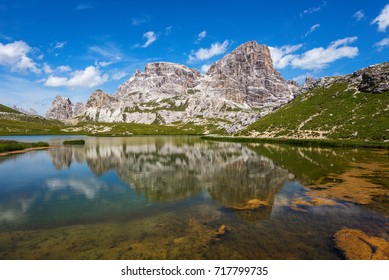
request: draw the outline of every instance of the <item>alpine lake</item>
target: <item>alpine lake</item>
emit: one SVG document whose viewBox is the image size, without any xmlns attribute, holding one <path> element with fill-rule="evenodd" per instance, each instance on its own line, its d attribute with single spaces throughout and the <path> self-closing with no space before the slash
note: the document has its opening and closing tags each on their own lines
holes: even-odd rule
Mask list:
<svg viewBox="0 0 389 280">
<path fill-rule="evenodd" d="M 389 241 L 389 155 L 386 149 L 319 148 L 270 144 L 256 144 L 206 141 L 199 137 L 179 136 L 115 137 L 48 136 L 0 137 L 26 142 L 47 141 L 54 148 L 0 157 L 0 259 L 139 259 L 274 259 L 279 260 L 302 259 L 343 259 L 345 255 L 336 247 L 334 236 L 341 229 L 356 229 L 375 237 Z M 85 145 L 63 146 L 62 141 L 71 139 L 85 139 Z"/>
</svg>

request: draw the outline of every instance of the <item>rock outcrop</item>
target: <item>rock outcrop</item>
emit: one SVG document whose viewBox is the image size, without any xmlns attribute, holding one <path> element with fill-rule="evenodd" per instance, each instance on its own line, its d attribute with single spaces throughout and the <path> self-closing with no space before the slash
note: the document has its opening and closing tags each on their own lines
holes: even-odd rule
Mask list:
<svg viewBox="0 0 389 280">
<path fill-rule="evenodd" d="M 74 104 L 69 100 L 71 99 L 61 96 L 56 96 L 56 97 L 46 114 L 46 118 L 51 119 L 65 120 L 73 117 L 74 116 L 73 111 Z"/>
<path fill-rule="evenodd" d="M 116 98 L 115 98 L 101 90 L 96 90 L 96 91 L 92 93 L 87 102 L 85 107 L 87 108 L 96 107 L 100 108 L 105 107 L 109 107 L 111 104 L 112 103 L 116 101 Z"/>
<path fill-rule="evenodd" d="M 358 89 L 363 92 L 374 93 L 380 93 L 389 91 L 389 63 L 385 63 L 373 66 L 358 71 L 354 73 L 354 75 L 361 76 L 361 80 L 358 86 Z"/>
<path fill-rule="evenodd" d="M 51 119 L 65 120 L 73 118 L 78 115 L 85 111 L 85 106 L 82 102 L 72 103 L 69 98 L 57 95 L 56 97 L 48 111 L 46 113 L 46 118 Z"/>
<path fill-rule="evenodd" d="M 301 88 L 301 92 L 306 92 L 314 88 L 328 87 L 335 83 L 347 83 L 350 89 L 352 88 L 357 90 L 361 92 L 370 93 L 378 93 L 389 92 L 389 62 L 373 65 L 359 70 L 352 73 L 352 74 L 340 76 L 326 77 L 315 79 L 311 77 L 307 78 Z"/>
<path fill-rule="evenodd" d="M 298 87 L 291 83 L 286 82 L 274 68 L 269 49 L 266 45 L 259 45 L 255 40 L 241 45 L 229 54 L 223 57 L 220 61 L 213 63 L 208 71 L 206 76 L 196 88 L 208 92 L 213 92 L 229 100 L 239 103 L 245 103 L 254 108 L 270 108 L 271 110 L 289 102 L 298 91 Z"/>
</svg>

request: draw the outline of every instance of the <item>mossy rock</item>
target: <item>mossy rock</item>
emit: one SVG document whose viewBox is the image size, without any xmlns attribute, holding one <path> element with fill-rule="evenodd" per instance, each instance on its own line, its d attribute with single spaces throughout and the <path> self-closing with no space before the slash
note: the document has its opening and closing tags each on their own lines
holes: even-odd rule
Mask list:
<svg viewBox="0 0 389 280">
<path fill-rule="evenodd" d="M 68 140 L 63 142 L 64 145 L 85 145 L 85 140 L 81 140 L 83 139 L 79 140 Z"/>
</svg>

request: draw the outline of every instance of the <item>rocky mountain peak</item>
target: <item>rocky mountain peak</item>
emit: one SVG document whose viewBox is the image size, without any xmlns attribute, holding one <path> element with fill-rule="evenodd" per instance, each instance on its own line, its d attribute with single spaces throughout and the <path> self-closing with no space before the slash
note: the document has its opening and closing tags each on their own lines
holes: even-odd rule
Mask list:
<svg viewBox="0 0 389 280">
<path fill-rule="evenodd" d="M 131 78 L 120 86 L 114 96 L 123 96 L 135 92 L 142 92 L 146 93 L 150 92 L 159 93 L 166 93 L 181 94 L 185 92 L 187 88 L 192 88 L 198 84 L 198 79 L 202 77 L 201 73 L 198 70 L 190 68 L 184 65 L 167 62 L 157 62 L 153 63 L 150 63 L 145 66 L 144 72 L 137 71 Z"/>
<path fill-rule="evenodd" d="M 202 91 L 215 92 L 227 99 L 239 103 L 245 103 L 252 107 L 261 108 L 276 108 L 292 100 L 298 91 L 298 87 L 291 83 L 286 82 L 279 73 L 273 66 L 269 48 L 265 45 L 259 45 L 256 41 L 251 41 L 237 47 L 237 48 L 212 65 L 208 71 L 206 76 L 197 88 Z"/>
<path fill-rule="evenodd" d="M 230 53 L 225 56 L 219 61 L 214 63 L 210 68 L 207 73 L 207 75 L 220 74 L 222 73 L 226 75 L 233 76 L 238 76 L 243 74 L 248 75 L 253 75 L 261 73 L 269 75 L 273 75 L 277 77 L 277 78 L 281 78 L 280 74 L 274 69 L 269 49 L 266 45 L 260 45 L 255 41 L 250 41 L 239 46 L 234 50 Z"/>
<path fill-rule="evenodd" d="M 85 109 L 85 105 L 80 102 L 74 103 L 73 104 L 69 98 L 57 95 L 51 106 L 46 113 L 46 118 L 51 119 L 66 120 L 74 117 L 78 115 L 84 111 Z"/>
<path fill-rule="evenodd" d="M 99 90 L 94 91 L 87 101 L 86 106 L 88 108 L 94 107 L 98 107 L 98 108 L 110 106 L 111 102 L 112 102 L 116 99 L 115 98 L 103 91 L 98 89 Z"/>
<path fill-rule="evenodd" d="M 73 105 L 69 98 L 57 95 L 47 113 L 46 114 L 46 118 L 51 119 L 58 119 L 63 120 L 71 118 L 73 115 Z"/>
</svg>

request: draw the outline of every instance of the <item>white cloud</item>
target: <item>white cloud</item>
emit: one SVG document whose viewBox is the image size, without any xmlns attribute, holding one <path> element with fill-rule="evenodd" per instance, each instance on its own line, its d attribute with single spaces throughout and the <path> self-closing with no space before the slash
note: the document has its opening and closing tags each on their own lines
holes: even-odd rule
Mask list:
<svg viewBox="0 0 389 280">
<path fill-rule="evenodd" d="M 205 37 L 206 37 L 207 33 L 205 30 L 201 32 L 197 35 L 197 37 L 195 41 L 196 44 L 200 43 Z"/>
<path fill-rule="evenodd" d="M 53 191 L 57 191 L 70 188 L 77 193 L 83 195 L 88 199 L 92 200 L 99 195 L 100 191 L 107 188 L 107 186 L 105 183 L 101 182 L 94 178 L 88 179 L 65 179 L 53 178 L 46 181 L 47 188 Z"/>
<path fill-rule="evenodd" d="M 120 80 L 121 79 L 127 75 L 127 73 L 123 71 L 118 71 L 120 72 L 114 72 L 116 73 L 112 74 L 112 79 L 116 81 Z"/>
<path fill-rule="evenodd" d="M 109 66 L 110 65 L 114 63 L 111 61 L 101 61 L 96 63 L 98 64 L 96 65 L 103 67 Z"/>
<path fill-rule="evenodd" d="M 305 37 L 312 33 L 313 32 L 320 27 L 320 24 L 316 24 L 312 26 L 311 27 L 307 32 L 305 35 Z"/>
<path fill-rule="evenodd" d="M 380 51 L 385 48 L 388 47 L 389 47 L 389 37 L 387 38 L 385 38 L 378 42 L 373 45 L 378 48 L 379 52 Z"/>
<path fill-rule="evenodd" d="M 61 42 L 57 42 L 53 43 L 53 48 L 56 49 L 61 49 L 65 47 L 63 46 L 65 46 L 67 42 L 65 41 Z"/>
<path fill-rule="evenodd" d="M 211 66 L 210 64 L 204 64 L 201 68 L 201 72 L 206 73 L 209 69 Z"/>
<path fill-rule="evenodd" d="M 43 66 L 43 70 L 45 74 L 49 74 L 53 72 L 52 68 L 46 63 L 44 63 Z"/>
<path fill-rule="evenodd" d="M 295 56 L 290 54 L 300 49 L 303 45 L 302 44 L 298 44 L 296 45 L 286 45 L 279 48 L 275 47 L 269 47 L 274 66 L 279 69 L 282 69 L 288 65 L 289 65 L 292 59 L 296 57 Z"/>
<path fill-rule="evenodd" d="M 165 36 L 169 36 L 173 28 L 172 26 L 169 26 L 165 28 Z"/>
<path fill-rule="evenodd" d="M 7 41 L 11 41 L 12 39 L 12 38 L 8 36 L 3 34 L 4 33 L 0 33 L 0 39 L 3 39 Z"/>
<path fill-rule="evenodd" d="M 293 78 L 292 80 L 293 80 L 300 84 L 304 83 L 304 81 L 305 81 L 307 77 L 312 77 L 312 74 L 310 73 L 305 73 L 307 74 L 303 74 Z"/>
<path fill-rule="evenodd" d="M 70 66 L 66 65 L 60 65 L 62 66 L 58 66 L 56 69 L 57 71 L 62 72 L 70 72 L 71 70 Z"/>
<path fill-rule="evenodd" d="M 228 40 L 226 40 L 221 44 L 217 42 L 210 45 L 212 46 L 208 49 L 202 48 L 196 51 L 192 51 L 192 54 L 188 56 L 190 57 L 189 58 L 188 62 L 191 63 L 196 61 L 200 61 L 208 59 L 214 56 L 222 54 L 226 52 L 229 44 Z"/>
<path fill-rule="evenodd" d="M 373 24 L 377 23 L 378 25 L 378 31 L 383 32 L 385 32 L 387 27 L 389 26 L 389 4 L 387 4 L 381 12 L 371 23 Z"/>
<path fill-rule="evenodd" d="M 131 23 L 133 26 L 137 26 L 150 21 L 150 17 L 148 16 L 141 18 L 133 18 L 131 19 Z"/>
<path fill-rule="evenodd" d="M 85 87 L 92 88 L 103 84 L 108 81 L 108 74 L 102 74 L 98 68 L 94 66 L 90 66 L 82 70 L 78 70 L 71 73 L 69 78 L 65 77 L 53 76 L 49 76 L 45 82 L 45 85 L 51 87 L 72 87 L 70 88 L 79 87 Z"/>
<path fill-rule="evenodd" d="M 58 93 L 57 89 L 44 87 L 41 83 L 36 82 L 34 78 L 31 81 L 28 76 L 22 76 L 22 77 L 8 73 L 9 74 L 0 74 L 0 89 L 1 103 L 5 105 L 15 105 L 22 108 L 32 108 L 36 110 L 39 114 L 43 115 L 50 106 L 54 98 Z M 66 91 L 62 94 L 70 95 L 72 93 Z"/>
<path fill-rule="evenodd" d="M 294 68 L 317 70 L 324 68 L 330 63 L 342 58 L 352 58 L 358 55 L 358 48 L 347 46 L 357 40 L 357 37 L 347 37 L 349 38 L 340 39 L 333 42 L 325 49 L 324 47 L 315 48 L 306 52 L 305 53 L 294 58 L 291 63 Z"/>
<path fill-rule="evenodd" d="M 7 44 L 0 43 L 0 65 L 6 66 L 10 67 L 12 72 L 31 72 L 37 74 L 41 72 L 41 71 L 33 60 L 26 55 L 33 50 L 31 47 L 23 41 L 15 41 L 15 42 Z"/>
<path fill-rule="evenodd" d="M 353 18 L 354 18 L 358 21 L 362 20 L 365 16 L 364 12 L 362 11 L 364 10 L 360 10 L 356 12 L 355 12 L 353 16 Z"/>
<path fill-rule="evenodd" d="M 107 43 L 103 46 L 90 46 L 88 49 L 89 53 L 95 57 L 96 57 L 96 55 L 101 58 L 106 59 L 112 61 L 119 61 L 121 60 L 123 55 L 122 54 L 120 50 L 115 44 L 111 43 Z"/>
<path fill-rule="evenodd" d="M 304 17 L 302 16 L 307 15 L 320 11 L 324 6 L 326 6 L 327 3 L 324 1 L 322 1 L 320 5 L 316 7 L 312 7 L 305 10 L 301 13 L 300 12 L 300 17 Z"/>
<path fill-rule="evenodd" d="M 319 70 L 325 68 L 330 63 L 342 58 L 353 58 L 358 55 L 358 48 L 350 46 L 349 45 L 357 40 L 357 37 L 348 37 L 334 41 L 326 48 L 321 47 L 312 49 L 301 54 L 292 54 L 302 46 L 300 45 L 288 46 L 284 46 L 280 48 L 270 48 L 273 61 L 275 67 L 281 69 L 289 65 L 295 68 L 313 70 Z"/>
<path fill-rule="evenodd" d="M 88 3 L 79 3 L 76 7 L 75 9 L 78 10 L 83 10 L 92 9 L 94 8 L 92 4 Z"/>
<path fill-rule="evenodd" d="M 147 39 L 147 40 L 144 45 L 140 46 L 143 48 L 146 48 L 151 45 L 151 44 L 157 40 L 157 38 L 156 34 L 152 31 L 149 31 L 145 33 L 144 32 L 143 37 Z"/>
</svg>

